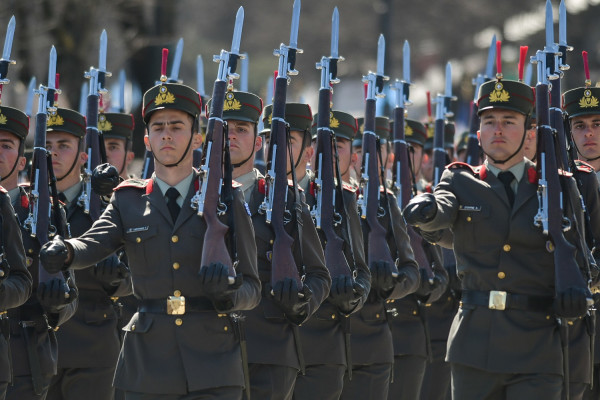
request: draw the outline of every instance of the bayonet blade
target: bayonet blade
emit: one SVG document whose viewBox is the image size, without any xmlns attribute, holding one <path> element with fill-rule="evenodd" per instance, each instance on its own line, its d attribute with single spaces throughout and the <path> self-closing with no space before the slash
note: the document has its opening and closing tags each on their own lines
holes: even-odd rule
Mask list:
<svg viewBox="0 0 600 400">
<path fill-rule="evenodd" d="M 494 63 L 496 55 L 496 35 L 494 34 L 489 48 L 485 72 L 485 78 L 487 79 L 491 79 L 493 75 L 493 71 Z"/>
<path fill-rule="evenodd" d="M 380 34 L 378 41 L 377 60 L 377 75 L 380 76 L 384 76 L 384 71 L 385 49 L 385 39 L 383 34 Z"/>
<path fill-rule="evenodd" d="M 36 78 L 32 77 L 28 85 L 27 94 L 27 99 L 25 108 L 25 112 L 28 117 L 31 117 L 32 115 L 33 100 L 35 92 L 36 82 Z"/>
<path fill-rule="evenodd" d="M 240 85 L 240 90 L 246 92 L 248 91 L 248 74 L 249 62 L 247 53 L 244 53 L 244 56 L 241 60 L 241 64 Z"/>
<path fill-rule="evenodd" d="M 408 40 L 405 40 L 403 48 L 403 80 L 408 83 L 410 83 L 410 46 Z"/>
<path fill-rule="evenodd" d="M 50 52 L 49 62 L 48 77 L 48 81 L 47 85 L 48 89 L 56 89 L 55 87 L 56 73 L 56 69 L 57 53 L 54 45 L 52 45 Z"/>
<path fill-rule="evenodd" d="M 79 111 L 81 115 L 86 115 L 87 109 L 87 98 L 89 91 L 89 85 L 87 80 L 82 83 L 82 85 L 80 91 Z"/>
<path fill-rule="evenodd" d="M 119 73 L 119 112 L 124 113 L 125 111 L 125 95 L 126 77 L 125 70 L 121 69 Z"/>
<path fill-rule="evenodd" d="M 16 17 L 12 16 L 9 22 L 7 29 L 2 56 L 3 61 L 4 60 L 10 60 L 10 57 L 14 35 L 15 27 L 15 18 Z"/>
<path fill-rule="evenodd" d="M 551 49 L 554 45 L 553 19 L 553 13 L 551 1 L 547 0 L 545 10 L 546 11 L 545 26 L 546 48 Z"/>
<path fill-rule="evenodd" d="M 532 64 L 530 63 L 528 63 L 525 69 L 524 83 L 528 85 L 529 86 L 531 86 L 531 83 L 533 71 Z"/>
<path fill-rule="evenodd" d="M 237 12 L 231 49 L 230 53 L 233 54 L 239 55 L 241 39 L 243 25 L 244 17 L 244 10 L 243 6 L 240 6 Z"/>
<path fill-rule="evenodd" d="M 559 8 L 559 46 L 567 46 L 567 33 L 566 8 L 564 0 L 561 1 Z"/>
<path fill-rule="evenodd" d="M 298 37 L 299 23 L 301 4 L 301 0 L 294 0 L 291 29 L 290 34 L 290 40 L 289 47 L 296 49 L 298 48 Z"/>
<path fill-rule="evenodd" d="M 106 67 L 107 45 L 107 35 L 106 30 L 103 30 L 100 37 L 99 61 L 99 64 L 98 68 L 100 72 L 106 72 Z"/>
<path fill-rule="evenodd" d="M 183 52 L 183 48 L 184 42 L 182 37 L 178 41 L 174 57 L 171 71 L 171 75 L 168 80 L 172 82 L 178 82 L 179 78 L 179 74 Z"/>
<path fill-rule="evenodd" d="M 331 40 L 331 47 L 330 58 L 336 59 L 339 58 L 339 52 L 338 48 L 339 38 L 339 12 L 337 7 L 335 7 L 332 16 Z"/>
<path fill-rule="evenodd" d="M 452 70 L 451 63 L 447 61 L 446 70 L 446 83 L 444 96 L 448 98 L 452 98 Z"/>
<path fill-rule="evenodd" d="M 197 55 L 197 64 L 196 62 L 197 69 L 197 89 L 198 93 L 202 96 L 205 96 L 204 79 L 204 75 L 203 60 L 201 55 Z"/>
</svg>

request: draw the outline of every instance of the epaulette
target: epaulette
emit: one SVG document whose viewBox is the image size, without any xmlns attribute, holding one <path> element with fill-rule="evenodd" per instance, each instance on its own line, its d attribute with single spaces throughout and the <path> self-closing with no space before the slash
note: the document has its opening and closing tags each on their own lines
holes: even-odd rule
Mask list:
<svg viewBox="0 0 600 400">
<path fill-rule="evenodd" d="M 594 173 L 595 171 L 593 167 L 589 164 L 584 161 L 580 160 L 575 160 L 575 165 L 578 171 L 588 173 Z"/>
<path fill-rule="evenodd" d="M 130 188 L 145 189 L 146 194 L 150 194 L 153 189 L 153 181 L 150 177 L 149 179 L 128 179 L 119 184 L 114 190 L 115 191 L 125 188 Z"/>
<path fill-rule="evenodd" d="M 537 171 L 535 167 L 531 167 L 527 169 L 528 181 L 532 184 L 537 184 L 538 182 L 538 176 Z"/>
<path fill-rule="evenodd" d="M 237 188 L 242 186 L 242 184 L 234 180 L 232 180 L 232 188 Z"/>
<path fill-rule="evenodd" d="M 22 188 L 26 190 L 30 188 L 31 186 L 29 182 L 25 182 L 27 183 L 22 183 L 18 185 L 21 189 Z"/>
<path fill-rule="evenodd" d="M 485 165 L 473 166 L 467 163 L 461 162 L 452 162 L 445 167 L 448 169 L 460 169 L 470 171 L 474 176 L 478 176 L 482 180 L 487 177 L 487 170 Z"/>
<path fill-rule="evenodd" d="M 344 181 L 342 186 L 344 190 L 354 193 L 356 192 L 358 188 L 345 182 Z"/>
<path fill-rule="evenodd" d="M 310 181 L 309 186 L 309 192 L 311 196 L 315 197 L 316 192 L 315 187 L 315 183 L 314 181 Z"/>
</svg>

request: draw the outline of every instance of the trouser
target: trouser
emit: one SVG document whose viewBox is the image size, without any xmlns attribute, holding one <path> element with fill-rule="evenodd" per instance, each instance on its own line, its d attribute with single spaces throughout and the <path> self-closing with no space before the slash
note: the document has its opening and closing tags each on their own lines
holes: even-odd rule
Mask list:
<svg viewBox="0 0 600 400">
<path fill-rule="evenodd" d="M 52 376 L 48 376 L 43 379 L 44 388 L 40 395 L 35 394 L 33 386 L 32 377 L 29 375 L 24 375 L 22 376 L 14 376 L 12 384 L 8 387 L 6 399 L 11 400 L 42 400 L 46 399 Z"/>
<path fill-rule="evenodd" d="M 83 399 L 90 400 L 112 400 L 114 395 L 114 389 L 112 382 L 115 370 L 115 367 L 102 367 L 100 368 L 59 368 L 57 374 L 52 379 L 47 398 L 49 400 L 79 400 Z"/>
<path fill-rule="evenodd" d="M 4 400 L 5 399 L 8 385 L 8 382 L 0 382 L 0 400 Z"/>
<path fill-rule="evenodd" d="M 322 364 L 320 365 L 307 365 L 305 375 L 299 374 L 296 380 L 293 396 L 293 400 L 312 400 L 316 399 L 323 400 L 338 400 L 342 392 L 344 381 L 344 375 L 346 368 L 344 365 L 334 364 Z"/>
<path fill-rule="evenodd" d="M 420 400 L 445 400 L 450 398 L 450 389 L 451 371 L 450 364 L 444 360 L 445 354 L 440 357 L 434 357 L 431 363 L 427 363 L 421 389 Z"/>
<path fill-rule="evenodd" d="M 348 380 L 348 374 L 344 375 L 344 386 L 340 400 L 349 400 L 354 399 L 358 400 L 371 399 L 387 399 L 389 390 L 390 378 L 392 364 L 388 363 L 378 363 L 380 364 L 358 365 L 353 365 L 352 374 L 352 381 Z"/>
<path fill-rule="evenodd" d="M 593 386 L 592 390 L 588 384 L 583 396 L 583 400 L 596 400 L 600 399 L 600 364 L 595 364 L 593 372 Z"/>
<path fill-rule="evenodd" d="M 563 387 L 563 376 L 556 374 L 517 374 L 495 373 L 454 363 L 451 364 L 452 372 L 452 399 L 463 400 L 529 400 L 533 399 L 556 400 L 561 400 Z"/>
<path fill-rule="evenodd" d="M 294 368 L 280 365 L 262 364 L 256 364 L 250 363 L 249 369 L 251 396 L 251 400 L 291 400 L 293 394 L 295 382 L 298 374 L 298 370 Z"/>
<path fill-rule="evenodd" d="M 393 375 L 393 382 L 390 382 L 390 387 L 387 399 L 392 400 L 415 400 L 419 398 L 427 361 L 426 357 L 422 356 L 408 355 L 394 356 Z"/>
<path fill-rule="evenodd" d="M 589 389 L 589 384 L 578 382 L 570 382 L 569 385 L 569 399 L 572 400 L 583 400 L 584 398 L 584 394 L 586 391 L 586 389 Z M 598 400 L 598 397 L 596 397 L 596 400 Z"/>
<path fill-rule="evenodd" d="M 218 387 L 189 393 L 184 395 L 164 394 L 151 394 L 125 391 L 124 396 L 125 400 L 242 400 L 242 387 Z"/>
</svg>

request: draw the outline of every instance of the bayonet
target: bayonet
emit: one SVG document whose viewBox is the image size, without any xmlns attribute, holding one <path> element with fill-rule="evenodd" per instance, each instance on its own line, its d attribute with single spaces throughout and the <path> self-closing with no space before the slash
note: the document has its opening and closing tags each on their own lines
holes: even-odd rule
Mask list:
<svg viewBox="0 0 600 400">
<path fill-rule="evenodd" d="M 559 7 L 559 46 L 567 46 L 567 33 L 566 8 L 564 0 L 561 0 Z"/>
<path fill-rule="evenodd" d="M 10 60 L 10 58 L 12 47 L 16 22 L 14 16 L 12 16 L 9 22 L 7 29 L 2 56 L 2 61 L 7 61 L 11 63 L 16 63 Z"/>
<path fill-rule="evenodd" d="M 486 65 L 485 73 L 484 77 L 485 81 L 489 80 L 493 78 L 493 70 L 494 62 L 496 55 L 496 35 L 494 34 L 491 42 L 490 47 L 488 50 L 488 55 Z"/>
<path fill-rule="evenodd" d="M 408 40 L 405 40 L 403 48 L 403 81 L 410 84 L 410 46 Z"/>
<path fill-rule="evenodd" d="M 103 30 L 100 37 L 99 58 L 99 62 L 98 67 L 99 71 L 106 73 L 106 66 L 107 44 L 107 35 L 106 30 Z"/>
<path fill-rule="evenodd" d="M 82 84 L 80 91 L 80 93 L 79 110 L 80 114 L 85 115 L 86 111 L 87 103 L 87 96 L 89 92 L 89 86 L 88 81 L 84 81 Z"/>
<path fill-rule="evenodd" d="M 548 50 L 554 48 L 554 43 L 553 20 L 553 11 L 551 1 L 547 0 L 545 8 L 545 33 L 546 47 Z"/>
<path fill-rule="evenodd" d="M 200 95 L 200 96 L 205 97 L 204 76 L 203 60 L 201 55 L 198 55 L 197 58 L 196 66 L 197 72 L 196 70 L 197 76 L 197 90 Z"/>
<path fill-rule="evenodd" d="M 36 80 L 35 76 L 30 79 L 30 80 L 27 91 L 27 99 L 25 108 L 25 112 L 28 117 L 31 118 L 32 116 L 33 99 L 35 94 Z"/>
<path fill-rule="evenodd" d="M 293 6 L 292 22 L 291 26 L 289 46 L 290 48 L 297 49 L 298 47 L 298 37 L 299 23 L 301 4 L 301 0 L 295 0 Z"/>
<path fill-rule="evenodd" d="M 183 48 L 184 42 L 183 38 L 179 38 L 176 48 L 172 66 L 171 70 L 171 74 L 166 82 L 175 83 L 180 83 L 179 76 L 180 69 L 183 52 Z"/>
<path fill-rule="evenodd" d="M 126 70 L 122 69 L 119 72 L 119 105 L 118 112 L 123 113 L 125 113 L 126 106 L 125 105 L 125 96 L 126 76 L 125 71 Z"/>
<path fill-rule="evenodd" d="M 331 40 L 330 53 L 330 58 L 339 58 L 339 53 L 338 49 L 339 41 L 339 12 L 337 7 L 335 7 L 332 16 Z"/>
<path fill-rule="evenodd" d="M 243 25 L 244 17 L 244 11 L 243 7 L 240 7 L 237 12 L 236 17 L 233 36 L 231 49 L 230 53 L 233 54 L 239 55 L 241 39 Z"/>
<path fill-rule="evenodd" d="M 383 76 L 384 74 L 385 51 L 385 39 L 383 35 L 384 34 L 380 34 L 378 41 L 377 56 L 377 75 L 379 76 Z"/>
<path fill-rule="evenodd" d="M 247 53 L 244 53 L 242 58 L 241 59 L 241 63 L 240 84 L 240 90 L 246 92 L 248 91 L 248 67 L 249 62 Z"/>
</svg>

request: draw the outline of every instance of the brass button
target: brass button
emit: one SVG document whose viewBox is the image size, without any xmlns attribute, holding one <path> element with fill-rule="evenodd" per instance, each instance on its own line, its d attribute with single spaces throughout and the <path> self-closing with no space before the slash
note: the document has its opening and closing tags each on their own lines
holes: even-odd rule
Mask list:
<svg viewBox="0 0 600 400">
<path fill-rule="evenodd" d="M 136 327 L 135 325 L 136 324 L 132 325 L 130 329 L 131 331 L 135 331 Z"/>
<path fill-rule="evenodd" d="M 375 318 L 380 318 L 380 314 L 377 313 L 375 316 L 377 317 Z"/>
<path fill-rule="evenodd" d="M 571 326 L 573 325 L 573 321 L 567 321 L 567 324 Z"/>
<path fill-rule="evenodd" d="M 177 326 L 181 326 L 183 322 L 181 318 L 177 318 L 175 321 L 175 323 Z"/>
<path fill-rule="evenodd" d="M 334 315 L 333 313 L 331 316 L 331 319 L 335 319 L 336 317 L 335 313 Z"/>
<path fill-rule="evenodd" d="M 176 297 L 180 297 L 181 295 L 181 291 L 179 290 L 175 290 L 174 292 L 174 296 Z"/>
<path fill-rule="evenodd" d="M 103 318 L 107 318 L 107 314 L 103 314 Z"/>
<path fill-rule="evenodd" d="M 546 318 L 548 320 L 550 320 L 551 316 L 549 315 L 547 315 Z"/>
<path fill-rule="evenodd" d="M 272 238 L 269 242 L 270 245 L 271 243 L 271 246 L 274 242 Z"/>
<path fill-rule="evenodd" d="M 136 237 L 136 243 L 141 243 L 141 238 L 140 237 Z"/>
<path fill-rule="evenodd" d="M 471 222 L 472 218 L 469 216 L 466 218 L 467 222 Z"/>
<path fill-rule="evenodd" d="M 180 264 L 176 262 L 174 262 L 172 266 L 174 270 L 178 270 L 180 268 Z"/>
<path fill-rule="evenodd" d="M 509 252 L 511 250 L 511 246 L 509 244 L 505 244 L 503 247 L 503 249 L 505 252 Z"/>
<path fill-rule="evenodd" d="M 228 331 L 228 327 L 226 325 L 224 328 L 224 331 Z"/>
<path fill-rule="evenodd" d="M 497 275 L 499 279 L 503 279 L 507 276 L 506 275 L 503 271 L 499 271 Z"/>
<path fill-rule="evenodd" d="M 415 310 L 413 310 L 412 313 L 413 315 L 417 315 L 417 311 Z"/>
<path fill-rule="evenodd" d="M 31 247 L 29 250 L 28 248 L 28 253 L 30 254 L 34 253 L 34 251 Z"/>
<path fill-rule="evenodd" d="M 219 313 L 218 315 L 217 313 L 218 318 L 223 318 L 228 316 L 228 314 Z"/>
<path fill-rule="evenodd" d="M 173 235 L 171 239 L 171 240 L 173 243 L 177 243 L 178 241 L 178 237 L 177 235 Z"/>
</svg>

